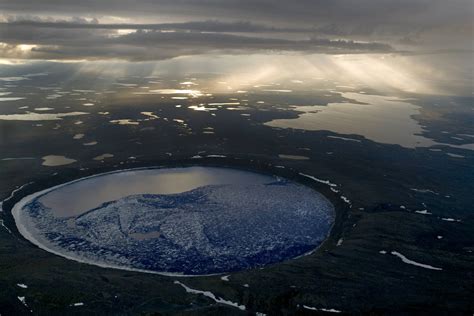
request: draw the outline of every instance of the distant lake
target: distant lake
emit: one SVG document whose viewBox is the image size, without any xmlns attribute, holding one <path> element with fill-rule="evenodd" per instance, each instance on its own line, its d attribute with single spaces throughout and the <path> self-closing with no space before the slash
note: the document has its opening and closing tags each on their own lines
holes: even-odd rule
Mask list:
<svg viewBox="0 0 474 316">
<path fill-rule="evenodd" d="M 341 96 L 358 103 L 345 102 L 333 103 L 326 105 L 295 106 L 294 111 L 303 112 L 295 119 L 276 119 L 264 124 L 273 127 L 307 130 L 312 131 L 325 130 L 344 135 L 360 135 L 375 142 L 387 144 L 397 144 L 406 148 L 429 147 L 436 145 L 443 145 L 474 150 L 473 144 L 459 145 L 446 144 L 437 142 L 422 135 L 426 129 L 413 117 L 420 114 L 420 106 L 412 104 L 409 100 L 400 98 L 347 92 Z M 346 138 L 339 139 L 354 140 Z"/>
</svg>

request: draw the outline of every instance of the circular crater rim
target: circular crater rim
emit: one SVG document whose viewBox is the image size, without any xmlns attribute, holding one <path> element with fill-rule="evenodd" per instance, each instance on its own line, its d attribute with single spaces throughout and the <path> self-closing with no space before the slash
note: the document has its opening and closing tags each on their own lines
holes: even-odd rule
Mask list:
<svg viewBox="0 0 474 316">
<path fill-rule="evenodd" d="M 282 176 L 268 170 L 259 170 L 256 168 L 215 164 L 194 164 L 174 165 L 159 165 L 135 167 L 101 172 L 64 182 L 30 194 L 22 197 L 12 205 L 11 210 L 16 227 L 21 236 L 39 248 L 60 257 L 77 262 L 99 267 L 127 271 L 154 274 L 176 277 L 197 277 L 219 275 L 247 271 L 257 268 L 261 269 L 294 260 L 314 253 L 324 245 L 328 240 L 332 233 L 338 217 L 338 213 L 336 210 L 336 204 L 325 194 L 321 193 L 317 187 L 303 183 L 301 180 Z M 245 172 L 268 177 L 280 178 L 305 188 L 309 188 L 327 202 L 332 207 L 329 211 L 333 217 L 330 226 L 321 242 L 312 249 L 304 253 L 277 261 L 259 266 L 255 266 L 228 271 L 220 271 L 215 273 L 193 274 L 185 274 L 177 272 L 157 271 L 94 261 L 75 257 L 51 248 L 37 240 L 25 226 L 21 224 L 20 213 L 24 206 L 35 199 L 61 188 L 79 182 L 104 176 L 128 172 L 154 170 L 180 169 L 193 168 L 191 167 L 214 168 L 235 171 Z"/>
</svg>

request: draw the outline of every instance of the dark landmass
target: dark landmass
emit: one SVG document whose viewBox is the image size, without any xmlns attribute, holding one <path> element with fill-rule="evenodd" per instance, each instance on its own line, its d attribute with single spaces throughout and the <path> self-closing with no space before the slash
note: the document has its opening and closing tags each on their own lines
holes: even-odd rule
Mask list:
<svg viewBox="0 0 474 316">
<path fill-rule="evenodd" d="M 355 135 L 361 143 L 328 138 L 328 135 L 349 137 L 325 131 L 309 131 L 271 128 L 261 124 L 277 118 L 295 118 L 297 113 L 285 108 L 294 101 L 284 97 L 259 107 L 253 104 L 263 96 L 249 97 L 247 111 L 232 111 L 221 108 L 211 113 L 174 107 L 179 102 L 156 101 L 156 97 L 141 98 L 117 96 L 109 100 L 105 98 L 90 109 L 61 99 L 53 102 L 28 99 L 22 105 L 58 107 L 55 112 L 82 110 L 94 114 L 54 121 L 28 122 L 0 120 L 0 195 L 5 201 L 0 215 L 7 229 L 0 226 L 0 308 L 2 315 L 41 314 L 135 314 L 190 315 L 264 313 L 270 315 L 324 313 L 324 309 L 334 309 L 352 314 L 471 314 L 474 309 L 474 261 L 473 257 L 474 219 L 472 211 L 474 186 L 474 151 L 450 148 L 448 152 L 462 155 L 458 157 L 446 155 L 446 146 L 413 149 L 370 141 Z M 226 282 L 219 276 L 179 278 L 102 268 L 70 261 L 39 249 L 26 240 L 17 232 L 10 210 L 14 203 L 29 194 L 54 185 L 101 172 L 136 167 L 197 165 L 240 168 L 278 175 L 309 185 L 325 195 L 335 205 L 337 216 L 331 234 L 318 251 L 308 256 L 256 269 L 232 273 Z M 427 126 L 426 137 L 453 144 L 470 142 L 448 139 L 441 130 L 473 135 L 472 98 L 456 99 L 462 114 L 450 114 L 428 101 L 417 101 L 422 107 L 418 121 Z M 74 164 L 55 167 L 41 166 L 41 156 L 62 155 L 77 160 Z M 204 295 L 187 292 L 176 280 L 192 289 L 211 292 L 225 300 L 245 306 L 246 311 L 229 305 L 219 304 Z M 327 185 L 314 181 L 300 173 L 337 183 L 338 194 Z M 113 125 L 109 120 L 124 119 L 141 120 L 138 125 Z M 18 113 L 18 105 L 2 104 L 2 114 Z M 151 111 L 162 119 L 145 121 L 141 111 Z M 307 160 L 281 159 L 280 154 L 306 156 Z M 214 95 L 215 102 L 225 102 L 234 95 Z M 446 106 L 449 97 L 431 96 Z M 77 132 L 87 135 L 79 142 L 72 139 Z M 34 157 L 26 160 L 1 160 L 8 157 Z M 92 159 L 105 153 L 115 156 L 101 160 Z M 202 134 L 204 127 L 212 127 L 214 134 Z M 315 101 L 311 103 L 329 103 L 328 96 Z M 82 146 L 83 142 L 98 141 L 96 146 Z M 414 265 L 414 262 L 441 269 L 437 270 Z M 17 298 L 25 296 L 28 308 Z M 27 184 L 10 197 L 12 190 Z M 350 200 L 350 205 L 341 199 L 341 194 Z M 334 93 L 332 100 L 338 100 L 340 94 Z M 402 254 L 410 264 L 395 254 Z M 98 115 L 100 110 L 111 114 Z M 84 306 L 72 306 L 81 301 Z M 203 158 L 190 159 L 198 154 Z M 26 289 L 16 284 L 27 284 Z M 185 124 L 173 120 L 182 119 Z"/>
</svg>

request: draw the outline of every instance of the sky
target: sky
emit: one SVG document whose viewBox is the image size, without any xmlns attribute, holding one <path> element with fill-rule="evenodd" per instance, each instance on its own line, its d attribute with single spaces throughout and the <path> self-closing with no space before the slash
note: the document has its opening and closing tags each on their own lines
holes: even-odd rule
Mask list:
<svg viewBox="0 0 474 316">
<path fill-rule="evenodd" d="M 325 1 L 309 0 L 286 1 L 276 0 L 157 0 L 93 0 L 71 1 L 47 0 L 38 1 L 26 0 L 0 0 L 0 58 L 71 60 L 82 59 L 91 60 L 118 59 L 134 61 L 160 60 L 184 56 L 214 53 L 239 54 L 277 52 L 299 54 L 349 54 L 372 53 L 395 54 L 425 54 L 473 51 L 473 18 L 474 2 L 470 0 L 362 0 L 358 1 L 340 0 Z"/>
<path fill-rule="evenodd" d="M 130 68 L 125 64 L 133 64 L 141 69 L 157 69 L 200 73 L 209 72 L 246 72 L 245 80 L 254 82 L 280 77 L 293 78 L 297 75 L 331 78 L 338 81 L 357 82 L 379 89 L 386 87 L 410 92 L 471 95 L 474 82 L 474 0 L 333 0 L 329 1 L 309 0 L 284 1 L 278 0 L 92 0 L 73 1 L 59 0 L 0 0 L 0 65 L 3 73 L 10 71 L 5 65 L 45 62 L 66 63 L 94 63 L 77 68 L 107 71 Z"/>
</svg>

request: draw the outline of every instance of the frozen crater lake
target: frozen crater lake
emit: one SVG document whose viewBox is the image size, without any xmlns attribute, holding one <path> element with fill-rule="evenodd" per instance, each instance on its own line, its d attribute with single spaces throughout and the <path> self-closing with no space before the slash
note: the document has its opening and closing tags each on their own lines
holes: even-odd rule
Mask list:
<svg viewBox="0 0 474 316">
<path fill-rule="evenodd" d="M 139 169 L 107 173 L 81 179 L 41 191 L 26 197 L 16 204 L 12 210 L 18 229 L 23 236 L 41 248 L 66 258 L 99 266 L 167 274 L 202 275 L 229 272 L 267 265 L 302 255 L 317 248 L 328 235 L 334 221 L 334 207 L 325 197 L 312 189 L 284 179 L 235 169 L 207 167 L 185 167 L 187 168 Z"/>
</svg>

